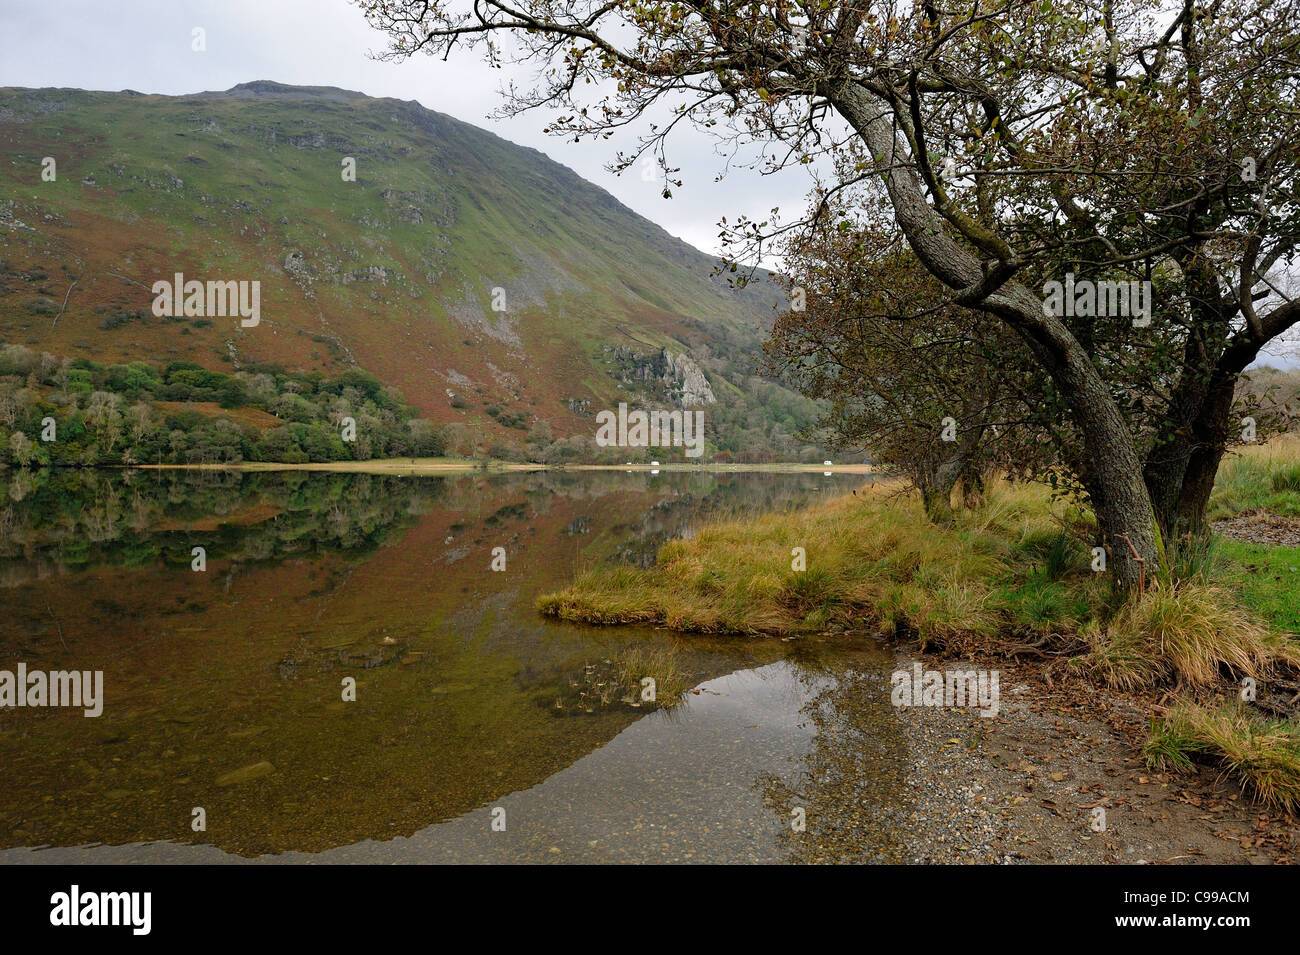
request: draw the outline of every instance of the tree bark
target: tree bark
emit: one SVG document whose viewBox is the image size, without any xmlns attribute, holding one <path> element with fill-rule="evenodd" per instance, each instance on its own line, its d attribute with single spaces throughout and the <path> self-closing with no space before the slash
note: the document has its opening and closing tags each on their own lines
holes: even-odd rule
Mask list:
<svg viewBox="0 0 1300 955">
<path fill-rule="evenodd" d="M 985 478 L 983 473 L 976 463 L 968 461 L 964 467 L 960 478 L 963 506 L 968 509 L 974 509 L 983 505 L 985 501 Z"/>
<path fill-rule="evenodd" d="M 1266 318 L 1262 335 L 1243 331 L 1233 338 L 1212 363 L 1207 360 L 1200 365 L 1186 366 L 1172 398 L 1166 440 L 1150 449 L 1143 475 L 1161 526 L 1167 534 L 1202 533 L 1216 475 L 1233 431 L 1232 413 L 1239 376 L 1258 354 L 1264 342 L 1287 328 L 1300 316 L 1300 307 L 1293 303 L 1275 310 Z"/>
<path fill-rule="evenodd" d="M 950 525 L 954 519 L 954 514 L 951 504 L 951 497 L 955 480 L 944 486 L 937 484 L 932 485 L 928 484 L 921 487 L 922 499 L 927 518 L 933 523 L 939 525 Z"/>
<path fill-rule="evenodd" d="M 1227 447 L 1231 426 L 1231 413 L 1235 399 L 1236 375 L 1216 375 L 1209 388 L 1200 413 L 1192 424 L 1192 445 L 1184 471 L 1181 486 L 1171 515 L 1172 523 L 1180 532 L 1198 534 L 1205 530 L 1205 519 L 1218 470 Z"/>
</svg>

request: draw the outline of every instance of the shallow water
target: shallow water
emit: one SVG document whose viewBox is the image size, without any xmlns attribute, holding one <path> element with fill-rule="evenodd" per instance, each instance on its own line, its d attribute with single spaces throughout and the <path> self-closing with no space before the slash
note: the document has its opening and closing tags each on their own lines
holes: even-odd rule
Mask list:
<svg viewBox="0 0 1300 955">
<path fill-rule="evenodd" d="M 649 628 L 594 630 L 540 618 L 534 600 L 594 562 L 648 565 L 662 542 L 691 533 L 702 520 L 791 506 L 862 483 L 852 475 L 601 472 L 409 477 L 319 473 L 58 473 L 11 480 L 0 515 L 0 669 L 103 670 L 105 704 L 98 719 L 70 709 L 0 708 L 0 862 L 239 861 L 785 861 L 890 857 L 891 840 L 872 826 L 873 809 L 896 799 L 899 742 L 887 704 L 885 655 L 860 640 L 823 638 L 794 641 L 682 637 Z M 671 712 L 597 697 L 601 678 L 631 656 L 671 653 L 696 688 Z M 195 546 L 206 550 L 206 570 L 192 570 Z M 496 547 L 504 548 L 505 571 L 490 570 Z M 356 680 L 356 702 L 343 700 L 345 678 Z M 206 831 L 192 830 L 195 807 L 205 811 Z"/>
</svg>

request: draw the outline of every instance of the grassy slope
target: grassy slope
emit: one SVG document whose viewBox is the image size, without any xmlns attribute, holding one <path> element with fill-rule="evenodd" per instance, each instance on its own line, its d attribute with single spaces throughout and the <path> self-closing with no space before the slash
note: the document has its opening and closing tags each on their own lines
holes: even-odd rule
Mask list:
<svg viewBox="0 0 1300 955">
<path fill-rule="evenodd" d="M 564 405 L 567 398 L 584 398 L 603 408 L 626 396 L 601 361 L 606 343 L 709 350 L 722 334 L 755 343 L 769 315 L 755 292 L 738 295 L 708 277 L 712 262 L 543 154 L 411 104 L 334 91 L 247 84 L 228 93 L 173 97 L 58 90 L 0 90 L 0 196 L 11 201 L 0 213 L 0 257 L 9 263 L 0 288 L 0 336 L 35 348 L 104 361 L 183 358 L 218 368 L 233 349 L 240 359 L 335 372 L 355 361 L 399 389 L 426 416 L 442 422 L 468 420 L 489 433 L 511 434 L 481 412 L 489 403 L 547 420 L 562 434 L 591 428 Z M 179 270 L 188 276 L 261 280 L 263 322 L 250 330 L 221 317 L 206 328 L 154 318 L 100 330 L 103 307 L 148 308 L 152 281 Z M 60 305 L 74 277 L 78 282 L 58 323 L 24 307 L 42 295 Z M 339 163 L 345 155 L 357 159 L 357 182 L 343 182 Z M 39 180 L 43 156 L 58 160 L 57 182 Z M 506 316 L 491 312 L 491 288 L 506 289 Z M 469 410 L 450 408 L 446 388 L 471 400 Z M 302 256 L 298 275 L 285 266 L 291 252 Z M 46 278 L 20 275 L 41 267 Z"/>
</svg>

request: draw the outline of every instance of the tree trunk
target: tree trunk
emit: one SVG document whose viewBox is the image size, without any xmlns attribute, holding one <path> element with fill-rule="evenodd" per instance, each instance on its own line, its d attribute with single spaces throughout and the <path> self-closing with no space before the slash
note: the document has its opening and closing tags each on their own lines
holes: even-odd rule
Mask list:
<svg viewBox="0 0 1300 955">
<path fill-rule="evenodd" d="M 933 523 L 939 525 L 950 525 L 955 518 L 951 504 L 951 497 L 954 481 L 945 487 L 930 485 L 921 489 L 924 508 L 928 519 Z"/>
<path fill-rule="evenodd" d="M 1202 533 L 1205 529 L 1205 517 L 1219 467 L 1225 453 L 1231 427 L 1231 414 L 1235 399 L 1236 376 L 1217 376 L 1211 384 L 1202 412 L 1193 424 L 1194 448 L 1189 458 L 1174 515 L 1176 526 L 1190 533 Z"/>
<path fill-rule="evenodd" d="M 951 502 L 953 491 L 961 469 L 961 457 L 955 454 L 935 464 L 933 460 L 921 464 L 913 475 L 913 481 L 921 496 L 925 514 L 932 523 L 939 525 L 950 525 L 955 518 Z"/>
<path fill-rule="evenodd" d="M 1171 397 L 1168 414 L 1157 439 L 1147 454 L 1143 469 L 1143 478 L 1152 502 L 1154 513 L 1161 529 L 1168 536 L 1174 536 L 1181 532 L 1177 515 L 1189 464 L 1194 450 L 1193 439 L 1193 421 L 1199 413 L 1204 399 L 1204 386 L 1196 384 L 1184 385 L 1180 383 Z"/>
<path fill-rule="evenodd" d="M 1183 376 L 1171 399 L 1168 421 L 1161 441 L 1150 449 L 1144 468 L 1144 476 L 1160 526 L 1167 536 L 1203 533 L 1210 494 L 1232 430 L 1231 416 L 1235 401 L 1236 384 L 1241 370 L 1257 351 L 1246 345 L 1225 352 L 1212 368 L 1184 367 Z"/>
<path fill-rule="evenodd" d="M 1192 322 L 1184 347 L 1183 361 L 1159 442 L 1150 450 L 1143 472 L 1160 524 L 1167 534 L 1202 533 L 1214 481 L 1232 430 L 1231 418 L 1238 378 L 1268 340 L 1292 326 L 1298 316 L 1295 302 L 1277 308 L 1260 320 L 1248 300 L 1224 294 L 1223 280 L 1199 248 L 1176 256 L 1189 290 Z M 1247 326 L 1232 335 L 1233 318 L 1245 314 Z"/>
<path fill-rule="evenodd" d="M 1097 521 L 1101 545 L 1110 555 L 1109 565 L 1119 586 L 1130 590 L 1142 586 L 1153 577 L 1162 548 L 1160 534 L 1148 493 L 1140 472 L 1136 455 L 1126 432 L 1121 436 L 1108 431 L 1100 438 L 1086 441 L 1093 458 L 1090 478 L 1086 485 Z"/>
<path fill-rule="evenodd" d="M 968 509 L 974 509 L 983 505 L 985 501 L 985 478 L 978 465 L 968 461 L 961 474 L 960 478 L 963 506 Z"/>
<path fill-rule="evenodd" d="M 927 467 L 923 478 L 924 484 L 918 481 L 927 515 L 935 524 L 951 524 L 954 518 L 951 501 L 953 492 L 959 480 L 966 481 L 966 476 L 974 465 L 975 455 L 985 429 L 983 423 L 962 427 L 958 442 L 944 446 L 950 448 L 950 454 L 932 468 Z M 963 408 L 963 417 L 970 414 L 969 408 Z"/>
<path fill-rule="evenodd" d="M 999 283 L 988 284 L 995 265 L 1009 277 L 1013 252 L 997 237 L 978 224 L 966 220 L 962 224 L 987 253 L 996 253 L 1001 261 L 984 263 L 951 236 L 950 225 L 930 206 L 921 187 L 914 159 L 900 143 L 889 105 L 865 89 L 850 82 L 825 91 L 827 96 L 869 147 L 898 223 L 913 251 L 931 274 L 958 293 L 957 303 L 994 314 L 1020 335 L 1060 390 L 1091 457 L 1090 495 L 1107 547 L 1113 555 L 1110 565 L 1118 585 L 1131 589 L 1150 578 L 1161 551 L 1159 530 L 1143 475 L 1140 460 L 1125 421 L 1090 357 L 1060 319 L 1045 313 L 1041 298 L 1010 277 Z"/>
</svg>

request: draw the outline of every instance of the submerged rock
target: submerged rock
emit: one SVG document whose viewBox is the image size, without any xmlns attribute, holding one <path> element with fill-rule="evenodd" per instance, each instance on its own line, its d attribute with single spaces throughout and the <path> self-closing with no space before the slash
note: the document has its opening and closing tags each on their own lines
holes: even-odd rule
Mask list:
<svg viewBox="0 0 1300 955">
<path fill-rule="evenodd" d="M 277 769 L 268 761 L 260 761 L 225 774 L 216 778 L 216 786 L 228 786 L 254 780 L 275 773 Z"/>
</svg>

